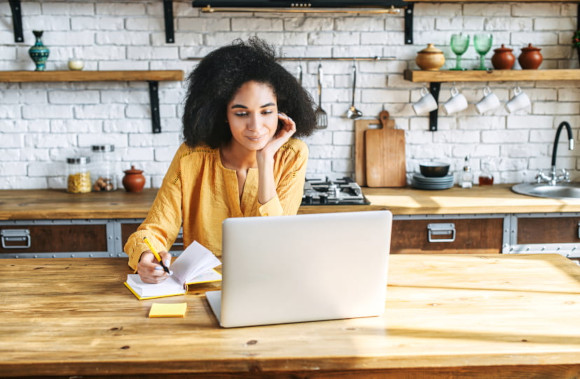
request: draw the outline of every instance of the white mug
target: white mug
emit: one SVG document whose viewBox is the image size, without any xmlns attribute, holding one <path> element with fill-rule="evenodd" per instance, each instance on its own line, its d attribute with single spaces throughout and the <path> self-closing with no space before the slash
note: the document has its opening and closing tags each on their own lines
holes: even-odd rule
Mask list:
<svg viewBox="0 0 580 379">
<path fill-rule="evenodd" d="M 418 115 L 424 114 L 436 110 L 438 106 L 437 102 L 433 96 L 427 88 L 423 87 L 421 90 L 421 99 L 412 105 L 415 112 Z"/>
<path fill-rule="evenodd" d="M 531 102 L 527 94 L 521 90 L 519 86 L 514 87 L 514 96 L 506 103 L 506 107 L 509 112 L 512 113 L 525 108 L 531 105 Z"/>
<path fill-rule="evenodd" d="M 479 114 L 482 114 L 488 111 L 495 109 L 501 105 L 500 101 L 496 94 L 492 92 L 489 87 L 484 87 L 484 96 L 475 106 Z"/>
<path fill-rule="evenodd" d="M 464 95 L 460 93 L 455 86 L 451 88 L 451 97 L 443 104 L 443 108 L 448 115 L 461 111 L 467 108 L 468 104 L 467 100 Z"/>
</svg>

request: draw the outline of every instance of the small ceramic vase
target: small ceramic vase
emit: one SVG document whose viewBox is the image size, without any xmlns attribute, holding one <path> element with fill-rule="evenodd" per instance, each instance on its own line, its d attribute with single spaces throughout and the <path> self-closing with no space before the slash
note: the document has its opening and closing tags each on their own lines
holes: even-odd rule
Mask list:
<svg viewBox="0 0 580 379">
<path fill-rule="evenodd" d="M 432 44 L 428 44 L 427 48 L 422 50 L 417 53 L 416 63 L 422 70 L 435 71 L 439 70 L 443 66 L 445 62 L 445 58 L 443 52 Z"/>
<path fill-rule="evenodd" d="M 29 50 L 29 55 L 36 65 L 35 71 L 44 71 L 46 62 L 48 57 L 51 51 L 43 44 L 42 39 L 43 31 L 32 31 L 36 38 L 36 42 Z"/>
<path fill-rule="evenodd" d="M 140 192 L 144 187 L 146 179 L 143 175 L 143 170 L 139 170 L 132 166 L 130 170 L 124 170 L 125 175 L 123 178 L 122 183 L 127 192 Z"/>
<path fill-rule="evenodd" d="M 515 57 L 512 52 L 514 49 L 506 48 L 503 43 L 500 48 L 494 49 L 494 54 L 492 57 L 491 61 L 494 68 L 500 70 L 508 70 L 512 68 L 515 62 Z"/>
<path fill-rule="evenodd" d="M 540 52 L 541 48 L 534 47 L 531 43 L 526 47 L 521 49 L 521 53 L 518 58 L 518 61 L 522 69 L 529 69 L 531 70 L 538 69 L 541 64 L 543 60 L 543 56 Z"/>
</svg>

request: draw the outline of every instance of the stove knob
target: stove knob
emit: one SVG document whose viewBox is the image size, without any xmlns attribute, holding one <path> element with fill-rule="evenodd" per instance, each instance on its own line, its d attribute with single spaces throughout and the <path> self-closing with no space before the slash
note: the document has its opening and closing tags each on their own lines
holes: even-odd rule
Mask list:
<svg viewBox="0 0 580 379">
<path fill-rule="evenodd" d="M 312 195 L 305 195 L 303 199 L 304 204 L 309 205 L 313 204 L 313 199 Z"/>
<path fill-rule="evenodd" d="M 319 200 L 321 205 L 322 204 L 328 204 L 328 195 L 324 194 L 321 194 Z"/>
</svg>

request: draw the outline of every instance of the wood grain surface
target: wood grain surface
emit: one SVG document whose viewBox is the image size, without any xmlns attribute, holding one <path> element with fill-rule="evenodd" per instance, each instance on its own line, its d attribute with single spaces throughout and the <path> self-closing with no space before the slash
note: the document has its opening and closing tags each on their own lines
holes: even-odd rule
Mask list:
<svg viewBox="0 0 580 379">
<path fill-rule="evenodd" d="M 393 120 L 389 119 L 389 113 L 383 110 L 378 117 L 383 128 L 365 131 L 365 139 L 366 159 L 365 157 L 367 187 L 406 187 L 405 134 L 404 130 L 396 130 Z"/>
<path fill-rule="evenodd" d="M 395 215 L 422 214 L 513 213 L 562 212 L 580 212 L 580 199 L 554 199 L 533 197 L 517 194 L 511 191 L 511 184 L 499 184 L 491 186 L 475 186 L 471 189 L 454 188 L 438 191 L 420 190 L 409 188 L 363 188 L 363 193 L 372 204 L 369 205 L 315 206 L 300 206 L 299 214 L 377 210 L 388 209 Z M 69 219 L 145 218 L 157 193 L 156 189 L 147 189 L 140 193 L 128 193 L 123 190 L 110 192 L 79 194 L 71 194 L 61 190 L 0 190 L 0 220 Z"/>
<path fill-rule="evenodd" d="M 132 71 L 128 70 L 120 71 L 70 71 L 0 71 L 0 82 L 78 82 L 101 81 L 182 81 L 185 73 L 181 70 L 144 70 Z"/>
<path fill-rule="evenodd" d="M 139 302 L 122 284 L 130 270 L 125 259 L 42 259 L 0 260 L 0 372 L 2 376 L 85 376 L 128 375 L 132 377 L 197 374 L 203 377 L 257 377 L 261 375 L 278 375 L 282 377 L 378 377 L 389 372 L 395 378 L 505 377 L 514 378 L 571 378 L 580 375 L 580 323 L 575 321 L 580 313 L 580 267 L 560 255 L 392 255 L 390 260 L 385 316 L 379 317 L 229 329 L 220 329 L 204 297 L 204 291 L 211 287 L 197 287 L 185 296 Z M 152 302 L 188 302 L 186 318 L 147 318 Z"/>
<path fill-rule="evenodd" d="M 377 119 L 365 119 L 361 120 L 355 120 L 355 180 L 360 186 L 364 187 L 367 185 L 366 176 L 366 156 L 365 131 L 373 127 L 378 129 L 380 126 L 380 121 Z"/>
<path fill-rule="evenodd" d="M 566 80 L 580 80 L 580 69 L 553 69 L 545 70 L 541 69 L 539 70 L 498 70 L 480 71 L 476 70 L 460 71 L 452 71 L 446 70 L 436 71 L 414 70 L 405 70 L 404 75 L 405 79 L 414 82 L 484 82 L 507 81 L 523 81 Z"/>
</svg>

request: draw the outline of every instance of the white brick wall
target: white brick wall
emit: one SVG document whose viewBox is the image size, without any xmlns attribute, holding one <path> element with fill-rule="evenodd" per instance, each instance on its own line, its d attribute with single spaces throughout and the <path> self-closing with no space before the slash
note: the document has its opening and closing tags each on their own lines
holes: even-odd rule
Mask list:
<svg viewBox="0 0 580 379">
<path fill-rule="evenodd" d="M 569 121 L 576 135 L 580 126 L 580 81 L 517 82 L 532 100 L 532 108 L 510 115 L 503 107 L 483 116 L 477 114 L 474 105 L 482 96 L 484 86 L 488 84 L 504 104 L 512 95 L 515 83 L 456 83 L 470 103 L 468 109 L 453 116 L 440 116 L 438 132 L 428 132 L 428 116 L 415 116 L 410 103 L 418 100 L 423 83 L 409 83 L 401 75 L 406 68 L 415 68 L 414 55 L 428 43 L 435 43 L 446 55 L 448 69 L 456 63 L 449 47 L 450 34 L 460 31 L 471 34 L 484 31 L 494 34 L 494 48 L 503 43 L 513 48 L 516 55 L 530 42 L 542 48 L 544 59 L 543 68 L 579 68 L 578 56 L 569 43 L 576 28 L 577 5 L 568 3 L 498 4 L 415 4 L 415 45 L 405 45 L 403 39 L 403 17 L 399 15 L 289 14 L 229 13 L 203 14 L 187 0 L 174 0 L 175 44 L 166 44 L 165 39 L 162 4 L 155 0 L 117 0 L 113 1 L 79 0 L 74 2 L 23 0 L 22 7 L 25 44 L 14 43 L 9 2 L 0 2 L 0 70 L 33 70 L 34 66 L 28 55 L 28 48 L 35 42 L 31 30 L 44 30 L 43 42 L 51 49 L 47 70 L 65 70 L 68 58 L 75 56 L 84 58 L 86 70 L 181 69 L 188 73 L 197 62 L 188 58 L 202 56 L 234 39 L 257 35 L 276 45 L 285 57 L 393 56 L 395 60 L 358 62 L 356 105 L 368 117 L 376 117 L 382 109 L 388 110 L 399 128 L 406 131 L 408 171 L 416 171 L 420 160 L 435 159 L 451 162 L 453 171 L 462 168 L 464 155 L 470 154 L 476 176 L 482 161 L 489 160 L 495 163 L 497 182 L 513 182 L 531 178 L 537 169 L 549 169 L 551 151 L 556 128 L 561 121 Z M 91 144 L 115 144 L 119 175 L 132 164 L 145 170 L 149 186 L 158 187 L 181 139 L 180 122 L 186 83 L 160 82 L 160 111 L 163 134 L 152 134 L 147 83 L 96 83 L 0 83 L 0 189 L 19 188 L 64 188 L 64 160 L 69 156 L 90 153 Z M 352 176 L 354 164 L 354 123 L 343 116 L 351 103 L 351 61 L 324 60 L 323 108 L 329 113 L 329 127 L 305 139 L 310 148 L 309 175 Z M 292 74 L 302 64 L 305 88 L 317 99 L 316 84 L 317 62 L 283 61 Z M 573 177 L 579 177 L 580 161 L 578 151 L 569 152 L 562 141 L 557 166 L 573 170 Z M 464 57 L 464 67 L 474 67 L 479 63 L 472 45 Z M 451 84 L 442 84 L 440 100 L 448 99 Z"/>
</svg>

